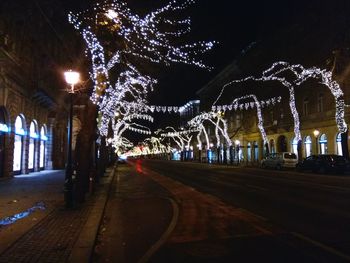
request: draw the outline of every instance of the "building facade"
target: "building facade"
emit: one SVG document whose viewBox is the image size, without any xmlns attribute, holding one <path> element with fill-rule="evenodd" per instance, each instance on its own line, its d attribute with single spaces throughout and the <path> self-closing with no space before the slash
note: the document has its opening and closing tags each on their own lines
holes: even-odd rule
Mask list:
<svg viewBox="0 0 350 263">
<path fill-rule="evenodd" d="M 65 167 L 67 123 L 67 114 L 64 89 L 65 85 L 62 75 L 64 69 L 70 64 L 73 57 L 67 52 L 67 46 L 63 44 L 63 34 L 68 43 L 73 43 L 72 53 L 77 50 L 77 43 L 68 41 L 74 37 L 67 29 L 56 24 L 65 20 L 59 4 L 54 1 L 17 3 L 13 1 L 1 1 L 0 6 L 0 139 L 0 177 L 8 177 L 18 174 L 26 174 L 52 168 L 56 169 Z M 56 12 L 52 12 L 52 3 L 57 7 Z M 59 28 L 64 31 L 55 30 Z M 56 18 L 61 16 L 61 20 Z"/>
<path fill-rule="evenodd" d="M 350 102 L 350 77 L 348 67 L 349 55 L 348 42 L 345 37 L 342 41 L 335 43 L 323 42 L 315 37 L 312 42 L 320 43 L 318 47 L 308 53 L 299 48 L 312 45 L 289 32 L 289 38 L 294 37 L 299 44 L 295 46 L 291 46 L 292 41 L 278 47 L 278 54 L 276 53 L 275 44 L 268 39 L 237 59 L 223 70 L 201 89 L 197 93 L 201 102 L 201 111 L 211 111 L 214 104 L 216 112 L 219 108 L 228 123 L 228 130 L 232 145 L 234 145 L 241 162 L 252 163 L 258 163 L 269 152 L 292 152 L 299 154 L 299 158 L 304 158 L 312 154 L 334 154 L 345 155 L 344 150 L 348 151 L 349 140 L 345 132 L 345 140 L 341 138 L 342 131 L 339 127 L 339 117 L 336 113 L 339 109 L 339 100 L 344 101 L 347 106 Z M 280 79 L 267 79 L 269 74 L 282 69 L 286 64 L 293 65 L 301 72 L 299 65 L 316 72 L 312 77 L 300 83 L 294 82 L 297 78 L 301 79 L 305 76 L 296 76 L 292 70 L 276 74 Z M 277 57 L 289 62 L 264 73 L 264 71 L 272 67 Z M 213 144 L 213 152 L 219 147 L 213 134 L 213 128 L 208 127 L 208 133 Z M 347 107 L 340 109 L 344 111 L 344 119 L 347 124 L 350 120 L 350 113 Z M 256 104 L 251 95 L 256 96 L 258 102 L 262 102 L 260 119 Z M 286 37 L 284 32 L 272 37 L 282 39 Z M 298 148 L 297 130 L 300 130 L 301 140 Z M 331 81 L 325 81 L 326 77 L 322 74 L 331 74 Z M 266 135 L 265 139 L 259 126 L 260 122 Z M 341 94 L 334 90 L 337 85 L 341 90 Z M 231 82 L 223 91 L 224 85 Z M 244 79 L 252 75 L 250 80 Z M 229 146 L 221 145 L 222 149 Z M 220 142 L 224 142 L 222 137 Z"/>
</svg>

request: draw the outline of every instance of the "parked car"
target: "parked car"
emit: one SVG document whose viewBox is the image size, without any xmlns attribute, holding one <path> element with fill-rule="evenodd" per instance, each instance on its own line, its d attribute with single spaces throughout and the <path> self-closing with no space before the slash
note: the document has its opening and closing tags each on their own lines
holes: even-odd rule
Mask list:
<svg viewBox="0 0 350 263">
<path fill-rule="evenodd" d="M 320 155 L 313 155 L 309 156 L 296 166 L 298 171 L 310 170 L 314 172 L 321 173 L 331 173 L 329 172 L 338 173 L 343 173 L 348 169 L 349 165 L 349 163 L 347 159 L 342 156 L 333 154 L 324 154 Z"/>
<path fill-rule="evenodd" d="M 279 153 L 274 153 L 270 154 L 264 158 L 261 162 L 261 166 L 264 168 L 270 167 L 271 168 L 279 169 L 279 170 L 283 168 L 295 168 L 297 163 L 298 163 L 298 159 L 296 154 L 289 152 L 283 152 Z"/>
</svg>

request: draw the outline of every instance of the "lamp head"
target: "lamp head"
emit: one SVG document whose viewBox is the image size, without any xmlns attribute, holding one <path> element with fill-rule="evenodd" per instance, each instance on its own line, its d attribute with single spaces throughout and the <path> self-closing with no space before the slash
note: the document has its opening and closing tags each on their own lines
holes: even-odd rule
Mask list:
<svg viewBox="0 0 350 263">
<path fill-rule="evenodd" d="M 73 85 L 77 84 L 80 80 L 80 74 L 77 72 L 70 70 L 65 72 L 64 73 L 65 79 L 67 83 L 67 84 L 72 85 Z"/>
</svg>

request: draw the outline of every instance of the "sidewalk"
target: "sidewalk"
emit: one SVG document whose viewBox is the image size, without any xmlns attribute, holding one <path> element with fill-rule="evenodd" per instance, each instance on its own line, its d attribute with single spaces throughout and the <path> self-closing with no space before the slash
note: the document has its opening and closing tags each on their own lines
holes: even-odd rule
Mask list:
<svg viewBox="0 0 350 263">
<path fill-rule="evenodd" d="M 0 262 L 88 262 L 91 254 L 106 201 L 108 189 L 114 173 L 114 169 L 107 169 L 106 176 L 102 178 L 100 185 L 96 187 L 96 192 L 88 198 L 86 202 L 79 208 L 72 210 L 64 209 L 63 193 L 64 171 L 44 171 L 0 181 Z M 14 219 L 24 216 L 10 225 L 3 225 L 8 223 L 8 217 Z"/>
<path fill-rule="evenodd" d="M 0 263 L 43 262 L 116 262 L 146 262 L 164 242 L 175 226 L 177 218 L 176 204 L 170 199 L 170 193 L 146 175 L 141 175 L 135 166 L 125 165 L 108 169 L 93 195 L 89 196 L 86 202 L 77 209 L 69 210 L 64 209 L 63 192 L 64 171 L 49 171 L 36 173 L 7 180 L 0 181 Z M 3 219 L 18 214 L 26 216 L 8 225 L 3 225 L 8 221 Z"/>
</svg>

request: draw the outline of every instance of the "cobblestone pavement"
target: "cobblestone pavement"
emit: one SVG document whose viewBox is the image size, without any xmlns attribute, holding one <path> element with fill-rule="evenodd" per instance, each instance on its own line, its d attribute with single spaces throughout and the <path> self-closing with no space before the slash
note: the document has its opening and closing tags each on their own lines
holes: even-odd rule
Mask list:
<svg viewBox="0 0 350 263">
<path fill-rule="evenodd" d="M 92 245 L 95 238 L 94 233 L 91 229 L 86 229 L 86 222 L 91 222 L 91 218 L 95 220 L 92 225 L 99 225 L 99 210 L 96 215 L 96 205 L 100 200 L 101 193 L 105 192 L 109 184 L 109 175 L 102 179 L 102 183 L 97 186 L 95 194 L 88 197 L 86 202 L 79 207 L 68 210 L 64 208 L 63 193 L 64 171 L 45 171 L 22 176 L 0 181 L 0 220 L 9 217 L 27 210 L 37 203 L 43 204 L 45 209 L 38 209 L 27 216 L 9 225 L 0 225 L 0 262 L 12 263 L 31 262 L 66 262 L 71 260 L 71 253 L 77 249 L 76 245 L 81 241 L 81 234 L 87 231 L 94 234 L 88 236 L 89 241 L 91 238 Z M 82 256 L 89 256 L 89 246 L 84 246 L 85 249 Z M 107 174 L 113 170 L 108 169 Z M 101 213 L 102 216 L 102 204 Z"/>
<path fill-rule="evenodd" d="M 46 209 L 37 209 L 32 213 L 10 225 L 0 225 L 0 255 L 12 244 L 28 231 L 51 213 L 51 212 L 59 207 L 62 207 L 63 194 L 64 170 L 52 170 L 48 171 L 43 171 L 15 177 L 0 181 L 0 220 L 2 220 L 24 212 L 36 205 L 37 203 L 41 203 Z"/>
<path fill-rule="evenodd" d="M 76 240 L 84 224 L 85 223 L 91 207 L 90 205 L 84 205 L 81 209 L 73 210 L 64 210 L 56 209 L 44 219 L 35 226 L 18 240 L 0 256 L 0 262 L 63 262 L 67 261 Z"/>
</svg>

